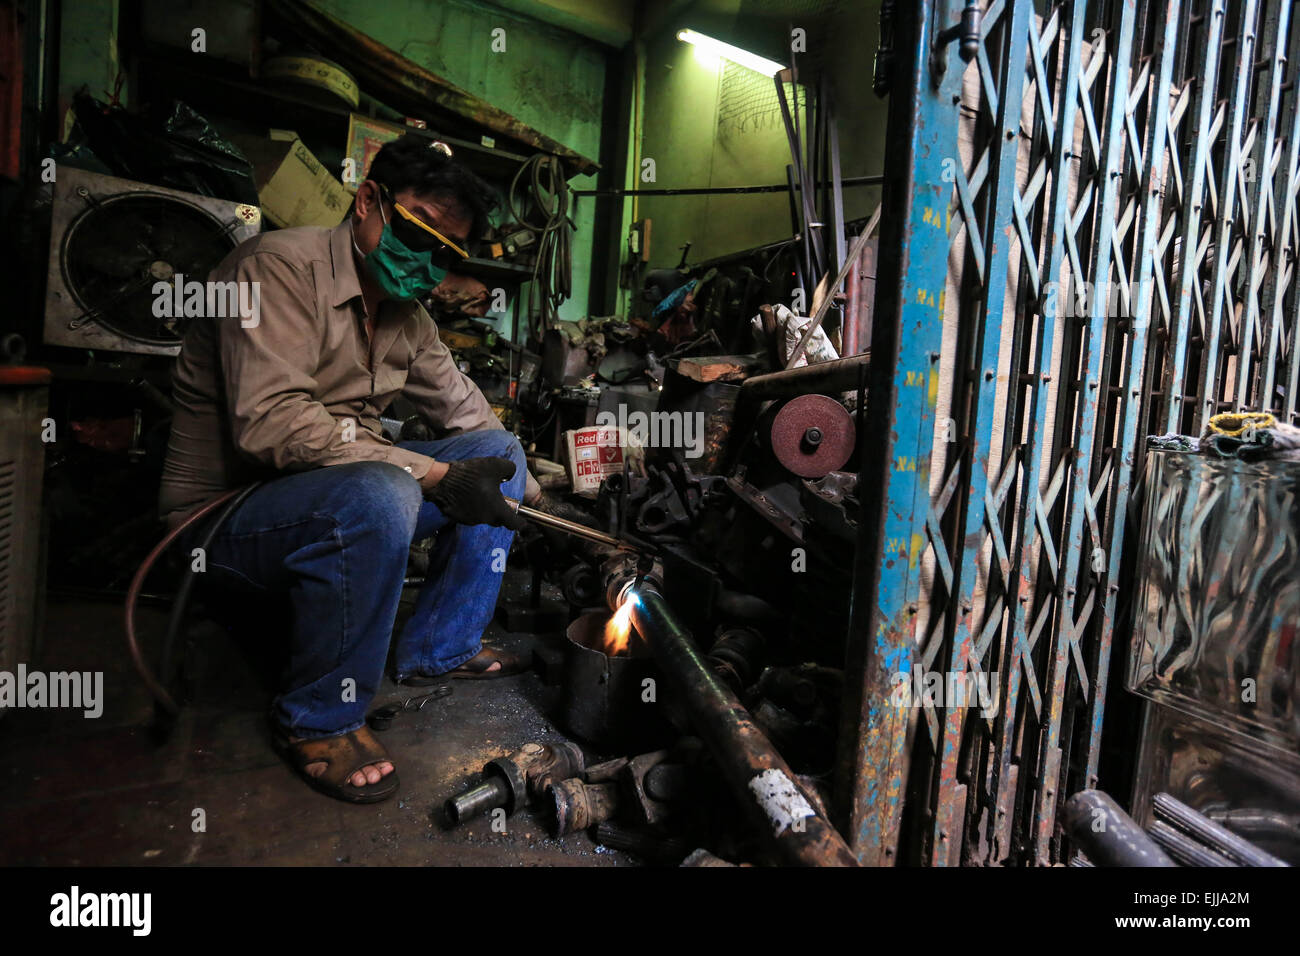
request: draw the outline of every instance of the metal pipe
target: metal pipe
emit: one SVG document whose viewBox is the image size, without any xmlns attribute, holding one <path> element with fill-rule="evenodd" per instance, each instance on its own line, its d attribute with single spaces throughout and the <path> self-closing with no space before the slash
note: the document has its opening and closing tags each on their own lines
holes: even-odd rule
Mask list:
<svg viewBox="0 0 1300 956">
<path fill-rule="evenodd" d="M 859 349 L 858 322 L 859 300 L 861 285 L 861 267 L 860 260 L 856 260 L 847 275 L 841 334 L 841 355 L 846 357 L 858 354 Z"/>
<path fill-rule="evenodd" d="M 1118 805 L 1108 794 L 1099 790 L 1083 790 L 1071 796 L 1065 803 L 1065 825 L 1070 837 L 1096 866 L 1172 867 L 1176 865 L 1161 849 Z"/>
<path fill-rule="evenodd" d="M 812 317 L 812 321 L 786 361 L 785 369 L 793 368 L 805 349 L 821 324 L 834 298 L 834 294 L 843 283 L 850 268 L 858 259 L 875 231 L 880 219 L 882 207 L 878 206 L 870 221 L 856 239 L 853 246 L 818 308 Z"/>
<path fill-rule="evenodd" d="M 1161 820 L 1157 820 L 1152 823 L 1147 832 L 1153 841 L 1175 861 L 1182 866 L 1191 867 L 1207 867 L 1230 868 L 1237 866 L 1235 862 L 1199 842 L 1193 837 L 1183 833 Z"/>
<path fill-rule="evenodd" d="M 525 505 L 519 505 L 517 509 L 518 513 L 540 524 L 598 543 L 623 550 L 642 551 L 651 551 L 650 546 L 644 543 L 625 540 L 596 530 L 580 523 L 561 518 Z"/>
<path fill-rule="evenodd" d="M 571 191 L 574 196 L 609 197 L 642 196 L 648 195 L 667 196 L 728 195 L 774 193 L 782 193 L 802 189 L 801 183 L 795 182 L 792 188 L 789 184 L 724 187 L 700 187 L 635 189 L 615 188 L 576 190 Z M 841 179 L 839 183 L 840 187 L 859 186 L 879 186 L 883 184 L 884 175 L 866 175 Z M 828 184 L 825 179 L 816 184 L 819 188 Z"/>
<path fill-rule="evenodd" d="M 1284 867 L 1288 864 L 1210 819 L 1167 793 L 1162 792 L 1155 795 L 1153 805 L 1155 817 L 1167 823 L 1176 830 L 1192 838 L 1244 866 L 1259 867 Z"/>
<path fill-rule="evenodd" d="M 794 773 L 753 721 L 747 710 L 711 669 L 663 597 L 654 586 L 643 586 L 636 591 L 632 614 L 634 626 L 652 648 L 656 659 L 679 693 L 693 727 L 708 747 L 722 772 L 782 864 L 857 866 L 857 860 L 842 838 L 797 785 Z"/>
<path fill-rule="evenodd" d="M 737 403 L 758 400 L 800 396 L 812 392 L 838 393 L 857 387 L 859 369 L 870 365 L 870 351 L 849 357 L 753 376 L 742 384 Z"/>
<path fill-rule="evenodd" d="M 489 780 L 460 795 L 446 801 L 445 811 L 451 823 L 458 824 L 499 807 L 504 807 L 510 798 L 510 791 L 505 781 L 499 778 Z"/>
</svg>

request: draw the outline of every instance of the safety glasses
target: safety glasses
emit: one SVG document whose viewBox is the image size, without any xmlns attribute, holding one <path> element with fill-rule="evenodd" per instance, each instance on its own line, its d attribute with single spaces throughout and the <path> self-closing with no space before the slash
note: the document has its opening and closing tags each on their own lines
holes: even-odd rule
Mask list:
<svg viewBox="0 0 1300 956">
<path fill-rule="evenodd" d="M 382 194 L 394 208 L 395 213 L 390 222 L 394 235 L 408 248 L 415 252 L 427 252 L 432 254 L 434 264 L 446 268 L 470 257 L 467 251 L 418 218 L 402 205 L 396 202 L 388 188 L 380 185 Z"/>
</svg>

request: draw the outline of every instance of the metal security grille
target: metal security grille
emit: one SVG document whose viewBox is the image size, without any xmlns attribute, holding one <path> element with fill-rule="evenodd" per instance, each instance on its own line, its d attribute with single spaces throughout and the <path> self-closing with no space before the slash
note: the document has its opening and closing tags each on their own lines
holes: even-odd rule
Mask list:
<svg viewBox="0 0 1300 956">
<path fill-rule="evenodd" d="M 1061 862 L 1065 851 L 1056 822 L 1066 796 L 1095 782 L 1113 644 L 1128 640 L 1115 626 L 1130 584 L 1121 573 L 1134 475 L 1149 433 L 1198 433 L 1216 411 L 1265 408 L 1296 420 L 1300 147 L 1296 68 L 1286 55 L 1300 40 L 1291 0 L 927 3 L 898 6 L 877 314 L 896 318 L 874 326 L 863 505 L 880 520 L 862 526 L 851 631 L 849 720 L 858 722 L 840 761 L 852 842 L 864 863 L 922 862 L 934 865 Z M 984 681 L 997 693 L 991 707 L 965 706 L 951 691 Z M 900 686 L 920 687 L 913 672 L 939 677 L 939 692 L 900 698 Z"/>
</svg>

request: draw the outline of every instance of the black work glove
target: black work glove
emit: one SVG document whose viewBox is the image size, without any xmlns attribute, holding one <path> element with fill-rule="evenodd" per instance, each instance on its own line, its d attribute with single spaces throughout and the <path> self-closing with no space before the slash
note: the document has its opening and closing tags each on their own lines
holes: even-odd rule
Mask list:
<svg viewBox="0 0 1300 956">
<path fill-rule="evenodd" d="M 449 462 L 447 474 L 428 492 L 427 497 L 450 519 L 462 524 L 488 524 L 520 531 L 526 524 L 525 519 L 514 511 L 502 493 L 501 482 L 513 477 L 517 466 L 510 460 L 498 457 L 480 457 Z"/>
</svg>

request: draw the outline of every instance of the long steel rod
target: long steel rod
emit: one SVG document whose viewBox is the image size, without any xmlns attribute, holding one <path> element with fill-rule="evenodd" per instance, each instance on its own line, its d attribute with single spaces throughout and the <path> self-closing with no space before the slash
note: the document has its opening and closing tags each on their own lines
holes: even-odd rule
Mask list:
<svg viewBox="0 0 1300 956">
<path fill-rule="evenodd" d="M 637 590 L 632 613 L 633 624 L 652 649 L 656 660 L 680 696 L 694 730 L 700 735 L 743 806 L 756 823 L 778 860 L 785 865 L 812 866 L 858 866 L 858 861 L 839 833 L 815 808 L 796 783 L 794 773 L 751 718 L 747 710 L 707 664 L 661 594 L 651 586 Z"/>
<path fill-rule="evenodd" d="M 803 353 L 822 322 L 831 305 L 835 291 L 842 285 L 850 268 L 861 254 L 867 243 L 871 239 L 880 220 L 882 206 L 877 206 L 876 211 L 862 233 L 856 238 L 853 246 L 813 317 L 812 321 L 792 352 L 784 367 L 788 370 L 793 367 Z"/>
<path fill-rule="evenodd" d="M 1165 853 L 1109 795 L 1099 790 L 1082 790 L 1071 796 L 1065 805 L 1065 825 L 1071 837 L 1084 851 L 1090 861 L 1099 866 L 1152 867 L 1173 867 L 1177 865 Z"/>
<path fill-rule="evenodd" d="M 1191 838 L 1240 865 L 1252 867 L 1285 867 L 1289 865 L 1217 823 L 1165 792 L 1160 792 L 1152 799 L 1155 819 L 1164 821 L 1175 830 Z"/>
<path fill-rule="evenodd" d="M 615 198 L 631 196 L 688 196 L 711 195 L 737 195 L 779 193 L 789 193 L 792 187 L 787 184 L 722 187 L 693 187 L 671 188 L 633 189 L 613 188 L 581 190 L 572 190 L 572 195 L 580 197 Z M 842 178 L 838 184 L 842 187 L 867 186 L 880 186 L 885 178 L 881 174 Z M 821 180 L 813 185 L 819 188 L 828 185 L 828 180 Z M 797 180 L 792 188 L 796 191 L 803 189 Z"/>
<path fill-rule="evenodd" d="M 521 504 L 517 509 L 518 513 L 537 523 L 602 544 L 619 549 L 638 551 L 650 550 L 646 545 L 635 543 L 598 531 L 580 523 L 567 520 Z"/>
</svg>

